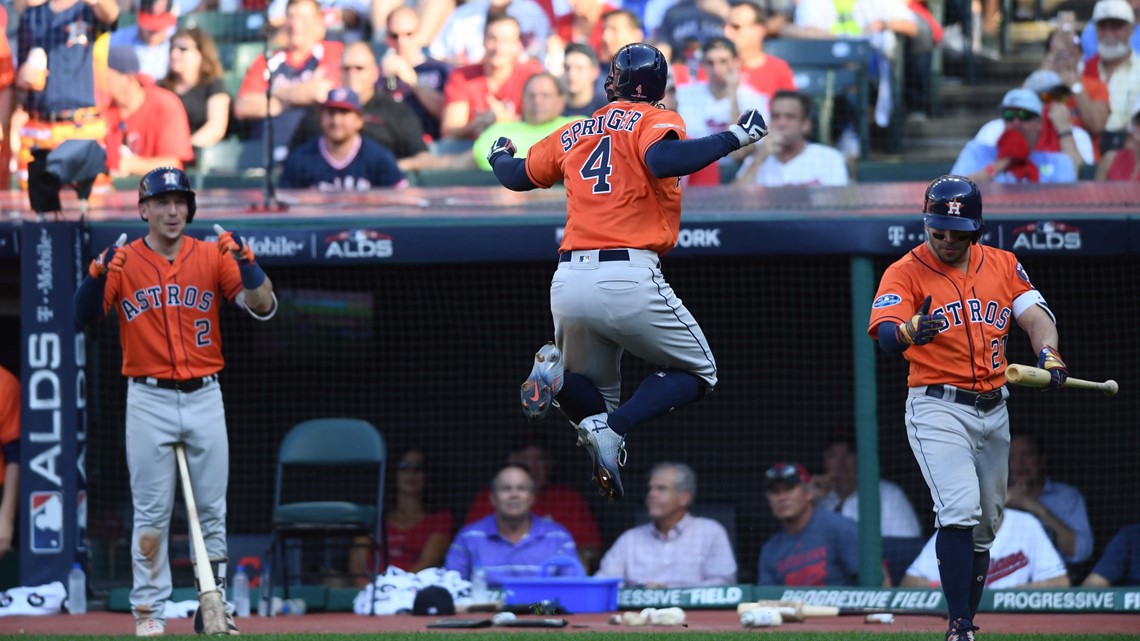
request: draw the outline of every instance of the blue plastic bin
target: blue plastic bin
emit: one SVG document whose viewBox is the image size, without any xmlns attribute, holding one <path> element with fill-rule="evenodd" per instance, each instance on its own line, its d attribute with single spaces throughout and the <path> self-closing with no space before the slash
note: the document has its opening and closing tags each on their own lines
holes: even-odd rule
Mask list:
<svg viewBox="0 0 1140 641">
<path fill-rule="evenodd" d="M 619 578 L 587 577 L 576 559 L 569 560 L 554 558 L 543 565 L 542 576 L 502 579 L 506 605 L 528 605 L 546 602 L 559 605 L 570 613 L 612 612 L 617 610 Z"/>
</svg>

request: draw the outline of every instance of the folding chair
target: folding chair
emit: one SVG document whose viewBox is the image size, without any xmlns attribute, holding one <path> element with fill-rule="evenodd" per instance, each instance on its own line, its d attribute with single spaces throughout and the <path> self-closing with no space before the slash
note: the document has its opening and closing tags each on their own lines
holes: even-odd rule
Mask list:
<svg viewBox="0 0 1140 641">
<path fill-rule="evenodd" d="M 274 579 L 279 573 L 283 584 L 284 597 L 288 599 L 290 572 L 286 547 L 290 540 L 309 540 L 366 536 L 372 544 L 372 563 L 368 569 L 371 581 L 386 568 L 380 565 L 381 557 L 387 565 L 387 542 L 383 525 L 383 490 L 387 452 L 384 438 L 372 424 L 362 420 L 347 418 L 319 418 L 297 424 L 285 436 L 279 450 L 274 498 L 272 539 L 269 557 L 273 565 L 270 574 L 270 585 L 264 587 L 272 599 Z M 353 489 L 351 481 L 367 474 L 375 474 L 374 484 L 366 478 Z M 358 502 L 345 499 L 352 489 L 357 490 Z M 295 574 L 304 575 L 303 569 Z"/>
</svg>

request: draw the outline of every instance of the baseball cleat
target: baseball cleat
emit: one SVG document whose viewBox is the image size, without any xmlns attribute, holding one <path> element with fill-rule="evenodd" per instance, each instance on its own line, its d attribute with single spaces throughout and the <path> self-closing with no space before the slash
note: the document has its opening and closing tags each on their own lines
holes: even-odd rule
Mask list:
<svg viewBox="0 0 1140 641">
<path fill-rule="evenodd" d="M 151 637 L 164 635 L 165 630 L 165 626 L 164 622 L 154 618 L 140 618 L 136 620 L 136 637 Z"/>
<path fill-rule="evenodd" d="M 549 342 L 536 353 L 531 373 L 521 387 L 520 393 L 524 414 L 532 420 L 544 417 L 552 405 L 556 405 L 554 398 L 560 391 L 563 383 L 564 367 L 562 354 L 553 342 Z"/>
<path fill-rule="evenodd" d="M 625 465 L 627 454 L 624 445 L 624 438 L 612 430 L 608 425 L 606 413 L 584 418 L 578 427 L 578 445 L 585 447 L 591 456 L 593 472 L 592 479 L 600 488 L 600 495 L 607 497 L 612 502 L 623 498 L 624 492 L 618 468 Z"/>
<path fill-rule="evenodd" d="M 952 621 L 946 636 L 946 641 L 975 641 L 975 633 L 979 628 L 973 625 L 969 619 L 959 618 Z"/>
</svg>

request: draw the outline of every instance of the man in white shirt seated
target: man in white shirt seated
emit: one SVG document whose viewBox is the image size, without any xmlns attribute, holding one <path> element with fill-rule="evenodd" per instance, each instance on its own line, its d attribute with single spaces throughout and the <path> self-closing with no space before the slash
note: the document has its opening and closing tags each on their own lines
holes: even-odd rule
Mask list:
<svg viewBox="0 0 1140 641">
<path fill-rule="evenodd" d="M 696 492 L 696 475 L 687 464 L 666 462 L 655 465 L 651 470 L 646 505 L 651 522 L 633 528 L 623 533 L 603 557 L 596 576 L 621 577 L 625 586 L 664 587 L 686 587 L 735 584 L 737 565 L 725 527 L 715 520 L 691 515 L 688 511 Z"/>
<path fill-rule="evenodd" d="M 1039 521 L 1029 513 L 1011 509 L 1005 509 L 998 521 L 995 537 L 990 552 L 990 567 L 985 586 L 990 589 L 1067 587 L 1071 585 L 1064 562 L 1048 537 Z M 925 587 L 938 588 L 940 584 L 935 547 L 936 534 L 929 541 L 908 569 L 901 583 L 901 587 Z"/>
<path fill-rule="evenodd" d="M 775 93 L 770 104 L 769 133 L 746 158 L 734 182 L 738 184 L 770 186 L 809 185 L 842 186 L 848 184 L 848 169 L 842 154 L 837 150 L 827 146 L 806 141 L 812 129 L 811 113 L 812 99 L 804 93 L 782 90 Z"/>
</svg>

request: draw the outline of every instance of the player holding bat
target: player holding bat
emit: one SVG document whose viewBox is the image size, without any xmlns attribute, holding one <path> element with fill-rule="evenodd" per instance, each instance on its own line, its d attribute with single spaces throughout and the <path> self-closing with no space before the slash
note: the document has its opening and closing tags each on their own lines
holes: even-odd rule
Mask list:
<svg viewBox="0 0 1140 641">
<path fill-rule="evenodd" d="M 923 212 L 927 240 L 885 270 L 872 306 L 869 333 L 886 353 L 901 353 L 910 363 L 905 418 L 909 442 L 933 497 L 939 571 L 950 619 L 947 641 L 974 640 L 975 617 L 990 566 L 989 552 L 1006 495 L 1010 437 L 1005 388 L 1006 342 L 1014 321 L 1027 332 L 1041 368 L 1050 372 L 1052 390 L 1061 388 L 1068 372 L 1056 348 L 1058 337 L 1054 316 L 1013 253 L 978 244 L 983 233 L 982 198 L 977 186 L 967 178 L 948 174 L 932 181 L 926 191 Z"/>
<path fill-rule="evenodd" d="M 126 234 L 94 259 L 74 298 L 75 314 L 80 323 L 93 323 L 112 311 L 118 314 L 123 359 L 122 372 L 128 380 L 126 411 L 126 461 L 129 469 L 134 519 L 131 551 L 134 580 L 130 600 L 136 623 L 136 636 L 159 636 L 165 631 L 164 604 L 173 591 L 168 556 L 168 533 L 177 482 L 176 448 L 183 448 L 205 548 L 211 568 L 195 555 L 203 627 L 207 633 L 237 632 L 229 605 L 226 612 L 215 612 L 212 604 L 222 607 L 226 559 L 226 495 L 229 467 L 228 440 L 218 375 L 223 366 L 219 311 L 223 299 L 233 301 L 259 320 L 269 320 L 278 309 L 271 283 L 254 258 L 253 252 L 237 235 L 214 226 L 219 235 L 216 245 L 183 235 L 186 227 L 194 218 L 197 200 L 184 171 L 168 167 L 153 169 L 139 181 L 139 215 L 148 225 L 148 234 L 124 246 Z M 203 578 L 199 565 L 210 571 Z M 208 575 L 217 572 L 216 584 Z"/>
</svg>

